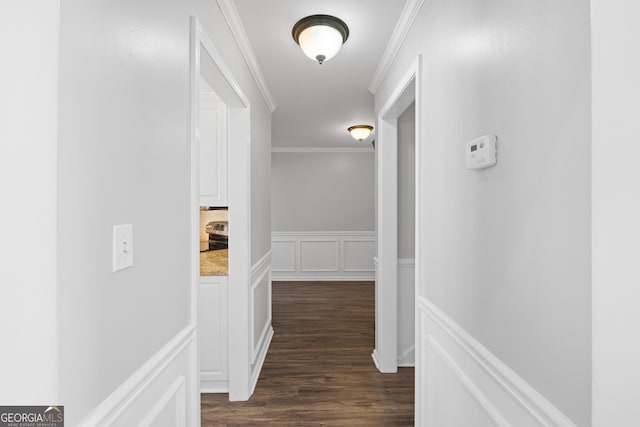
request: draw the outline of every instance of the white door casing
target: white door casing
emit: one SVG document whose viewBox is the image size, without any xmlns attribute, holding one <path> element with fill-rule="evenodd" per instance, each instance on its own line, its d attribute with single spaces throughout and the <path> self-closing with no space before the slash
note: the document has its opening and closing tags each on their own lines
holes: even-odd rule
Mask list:
<svg viewBox="0 0 640 427">
<path fill-rule="evenodd" d="M 229 237 L 229 244 L 232 249 L 229 254 L 228 324 L 229 328 L 229 400 L 247 400 L 251 394 L 251 356 L 249 315 L 250 305 L 250 273 L 251 269 L 250 254 L 251 247 L 250 234 L 250 102 L 228 66 L 195 17 L 192 17 L 191 24 L 191 136 L 191 166 L 192 244 L 192 313 L 196 322 L 197 293 L 199 277 L 199 144 L 198 140 L 199 100 L 199 78 L 202 77 L 222 100 L 228 109 L 228 122 L 227 143 L 229 160 L 228 185 L 229 226 L 233 231 Z M 198 369 L 197 362 L 194 369 Z"/>
<path fill-rule="evenodd" d="M 375 349 L 372 356 L 379 371 L 391 373 L 398 371 L 398 240 L 397 234 L 398 230 L 398 191 L 397 187 L 398 177 L 397 163 L 398 153 L 398 132 L 397 119 L 412 102 L 416 102 L 416 185 L 415 194 L 416 216 L 416 240 L 415 257 L 419 260 L 420 232 L 419 216 L 420 208 L 420 174 L 417 162 L 419 158 L 420 124 L 419 80 L 421 59 L 419 56 L 409 68 L 377 115 L 378 139 L 376 146 L 377 178 L 377 228 L 376 309 L 376 326 Z M 420 268 L 416 264 L 416 289 L 418 288 Z M 419 327 L 416 321 L 416 334 Z"/>
</svg>

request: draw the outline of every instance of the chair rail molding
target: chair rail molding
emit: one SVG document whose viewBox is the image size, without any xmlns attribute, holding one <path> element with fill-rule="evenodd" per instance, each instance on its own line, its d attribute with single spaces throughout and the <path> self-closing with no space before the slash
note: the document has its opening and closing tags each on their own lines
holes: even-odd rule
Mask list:
<svg viewBox="0 0 640 427">
<path fill-rule="evenodd" d="M 157 415 L 169 405 L 176 405 L 173 409 L 176 415 L 176 425 L 186 426 L 200 419 L 199 412 L 193 413 L 197 409 L 191 404 L 191 400 L 199 399 L 199 394 L 194 396 L 191 390 L 197 390 L 197 379 L 193 377 L 186 361 L 197 356 L 196 331 L 196 324 L 189 324 L 143 365 L 78 425 L 83 426 L 140 425 L 141 420 L 155 420 Z"/>
<path fill-rule="evenodd" d="M 425 297 L 419 297 L 418 308 L 421 324 L 418 345 L 422 347 L 419 352 L 422 371 L 419 386 L 421 399 L 415 403 L 424 426 L 432 427 L 450 425 L 455 420 L 460 420 L 460 414 L 477 422 L 477 426 L 484 425 L 530 427 L 554 426 L 561 427 L 575 427 L 575 424 L 531 386 Z M 449 411 L 441 404 L 450 399 L 454 393 L 456 397 L 456 411 Z"/>
</svg>

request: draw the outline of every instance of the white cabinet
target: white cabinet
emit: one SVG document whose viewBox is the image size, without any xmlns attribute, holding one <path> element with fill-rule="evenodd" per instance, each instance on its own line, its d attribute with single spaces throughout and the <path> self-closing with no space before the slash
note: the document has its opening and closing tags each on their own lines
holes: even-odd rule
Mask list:
<svg viewBox="0 0 640 427">
<path fill-rule="evenodd" d="M 223 207 L 228 205 L 228 128 L 228 108 L 217 97 L 213 92 L 200 92 L 200 101 L 199 131 L 200 161 L 200 206 L 206 206 Z"/>
<path fill-rule="evenodd" d="M 200 391 L 208 393 L 221 393 L 228 392 L 228 276 L 201 276 L 200 281 L 198 301 L 198 324 L 200 363 Z"/>
</svg>

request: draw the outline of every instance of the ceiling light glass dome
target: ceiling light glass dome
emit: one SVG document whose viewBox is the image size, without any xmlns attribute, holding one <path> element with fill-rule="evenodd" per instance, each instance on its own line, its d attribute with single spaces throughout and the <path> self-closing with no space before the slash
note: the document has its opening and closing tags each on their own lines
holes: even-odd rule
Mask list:
<svg viewBox="0 0 640 427">
<path fill-rule="evenodd" d="M 305 55 L 321 64 L 335 56 L 340 50 L 343 44 L 347 39 L 349 35 L 349 31 L 347 25 L 341 20 L 335 17 L 328 15 L 311 15 L 300 20 L 293 26 L 292 33 L 293 39 L 298 43 Z"/>
</svg>

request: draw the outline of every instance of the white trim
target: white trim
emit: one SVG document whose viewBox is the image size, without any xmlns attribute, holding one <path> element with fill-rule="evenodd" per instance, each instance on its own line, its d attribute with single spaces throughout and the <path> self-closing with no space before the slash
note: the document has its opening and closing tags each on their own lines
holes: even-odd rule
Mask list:
<svg viewBox="0 0 640 427">
<path fill-rule="evenodd" d="M 372 352 L 371 356 L 375 366 L 380 372 L 381 369 L 378 360 L 379 357 L 376 349 L 375 348 Z"/>
<path fill-rule="evenodd" d="M 415 21 L 416 18 L 425 0 L 408 0 L 403 10 L 385 50 L 368 86 L 368 90 L 375 95 L 384 79 Z"/>
<path fill-rule="evenodd" d="M 469 393 L 483 409 L 490 420 L 496 427 L 511 427 L 511 424 L 508 423 L 486 396 L 461 368 L 456 364 L 448 353 L 431 337 L 426 337 L 425 341 L 427 349 L 434 351 L 448 366 L 450 370 L 464 386 Z M 434 370 L 432 362 L 430 371 L 433 372 Z M 430 407 L 434 407 L 432 402 Z M 434 422 L 433 427 L 437 427 Z"/>
<path fill-rule="evenodd" d="M 242 103 L 244 108 L 249 108 L 250 104 L 249 99 L 234 76 L 230 68 L 225 61 L 223 57 L 216 48 L 213 42 L 196 19 L 192 18 L 196 27 L 197 40 L 205 49 L 209 54 L 230 87 Z M 199 56 L 199 50 L 197 50 L 196 55 L 198 58 L 198 74 L 200 65 Z M 199 97 L 199 87 L 195 95 Z M 233 109 L 233 106 L 227 105 L 228 109 Z M 198 84 L 198 75 L 195 80 Z"/>
<path fill-rule="evenodd" d="M 375 252 L 376 236 L 375 231 L 341 231 L 321 232 L 317 231 L 301 232 L 274 232 L 272 234 L 272 248 L 276 248 L 276 258 L 272 258 L 272 268 L 273 280 L 287 281 L 370 281 L 375 279 L 375 270 L 372 258 L 362 256 L 365 252 L 370 253 Z M 327 257 L 325 264 L 319 264 L 317 259 L 313 260 L 314 254 L 318 254 L 318 247 L 314 251 L 313 244 L 331 242 L 331 253 L 321 252 Z M 365 244 L 361 247 L 354 248 L 348 245 L 355 242 Z M 311 266 L 307 263 L 304 269 L 306 257 L 312 257 L 311 262 L 316 263 Z M 305 244 L 312 245 L 309 250 L 305 251 Z M 278 245 L 285 242 L 286 246 Z"/>
<path fill-rule="evenodd" d="M 263 279 L 267 276 L 267 280 L 266 284 L 269 289 L 269 302 L 267 320 L 263 326 L 258 341 L 261 344 L 264 342 L 264 338 L 271 327 L 272 323 L 271 290 L 271 280 L 270 276 L 271 272 L 271 249 L 251 268 L 252 285 L 251 288 L 251 314 L 252 318 L 250 322 L 250 341 L 252 350 L 251 353 L 252 357 L 251 362 L 254 366 L 262 345 L 255 346 L 255 333 L 254 320 L 253 316 L 255 315 L 255 301 L 254 294 L 259 285 L 264 284 Z"/>
<path fill-rule="evenodd" d="M 272 153 L 364 153 L 373 154 L 374 150 L 372 146 L 364 147 L 300 147 L 278 146 L 273 146 L 271 150 Z"/>
<path fill-rule="evenodd" d="M 190 216 L 190 272 L 189 276 L 190 284 L 190 323 L 197 326 L 200 265 L 199 244 L 199 232 L 200 222 L 199 205 L 200 201 L 199 168 L 199 135 L 200 81 L 200 39 L 199 24 L 196 18 L 191 15 L 189 33 L 189 80 L 190 97 L 189 120 L 189 155 L 190 193 L 189 198 Z M 200 401 L 199 360 L 197 336 L 196 334 L 193 346 L 196 350 L 191 352 L 188 362 L 189 366 L 188 374 L 192 384 L 187 395 L 195 397 L 188 404 L 188 412 L 193 414 L 195 422 L 200 425 L 200 414 L 201 416 Z"/>
<path fill-rule="evenodd" d="M 109 425 L 117 419 L 149 386 L 156 379 L 165 372 L 165 368 L 177 358 L 191 344 L 195 344 L 196 334 L 196 325 L 191 323 L 163 347 L 97 407 L 91 414 L 79 423 L 80 426 L 95 426 Z"/>
<path fill-rule="evenodd" d="M 273 281 L 286 282 L 294 281 L 297 282 L 317 282 L 321 281 L 329 282 L 333 282 L 337 281 L 342 282 L 371 282 L 375 279 L 372 275 L 364 274 L 344 276 L 340 275 L 322 275 L 318 273 L 316 274 L 305 274 L 303 275 L 299 274 L 283 275 L 275 273 Z"/>
<path fill-rule="evenodd" d="M 253 49 L 234 3 L 232 0 L 218 0 L 218 4 L 225 18 L 235 40 L 265 102 L 271 113 L 275 112 L 276 105 L 270 90 L 267 84 L 257 60 Z"/>
<path fill-rule="evenodd" d="M 398 259 L 398 266 L 401 266 L 405 268 L 415 268 L 415 259 L 413 258 L 411 259 Z"/>
<path fill-rule="evenodd" d="M 416 363 L 414 375 L 417 379 L 416 383 L 414 401 L 420 401 L 422 392 L 421 384 L 417 381 L 423 381 L 424 375 L 424 368 L 420 364 L 421 357 L 418 342 L 421 331 L 421 323 L 417 311 L 417 302 L 424 282 L 428 284 L 425 273 L 426 269 L 424 257 L 422 257 L 423 249 L 426 245 L 424 229 L 423 212 L 426 212 L 428 202 L 425 196 L 427 184 L 425 175 L 422 171 L 423 155 L 427 152 L 424 148 L 422 121 L 422 58 L 419 54 L 416 60 L 415 92 L 416 96 L 415 103 L 415 142 L 415 233 L 416 237 L 414 257 L 416 261 L 414 274 L 415 280 L 414 314 L 415 320 L 414 328 L 415 332 L 414 342 L 416 345 L 414 359 Z M 415 405 L 414 418 L 418 426 L 421 421 L 421 413 L 419 405 Z"/>
<path fill-rule="evenodd" d="M 260 336 L 258 341 L 260 344 L 256 346 L 253 350 L 252 359 L 252 364 L 256 365 L 255 364 L 261 349 L 266 336 L 270 330 L 272 331 L 271 321 L 271 317 L 270 316 L 268 320 L 265 324 L 262 331 L 261 330 Z M 252 342 L 252 346 L 254 346 L 253 341 Z"/>
<path fill-rule="evenodd" d="M 347 268 L 346 264 L 345 247 L 345 243 L 356 243 L 358 242 L 371 243 L 374 247 L 377 239 L 373 238 L 362 238 L 358 239 L 350 238 L 343 238 L 341 241 L 342 265 L 342 271 L 347 272 L 356 272 L 375 273 L 375 266 L 373 265 L 369 268 Z"/>
<path fill-rule="evenodd" d="M 185 401 L 186 396 L 185 385 L 186 380 L 184 376 L 180 376 L 170 385 L 162 396 L 140 424 L 143 427 L 151 426 L 164 407 L 168 404 L 172 397 L 175 397 L 176 409 L 176 427 L 186 427 L 185 412 L 186 414 Z"/>
<path fill-rule="evenodd" d="M 192 90 L 199 95 L 200 47 L 205 48 L 226 82 L 215 82 L 231 88 L 236 98 L 224 100 L 229 110 L 228 147 L 229 164 L 228 177 L 228 203 L 231 214 L 229 218 L 230 227 L 236 230 L 229 238 L 229 245 L 235 249 L 229 254 L 229 281 L 234 284 L 228 288 L 229 306 L 228 316 L 229 334 L 229 354 L 233 355 L 229 360 L 229 400 L 248 400 L 250 393 L 249 387 L 251 372 L 249 337 L 250 302 L 251 212 L 251 109 L 250 101 L 227 64 L 196 19 L 192 17 L 192 50 L 191 54 L 192 68 Z M 192 146 L 197 147 L 197 124 L 199 103 L 192 102 Z M 194 234 L 199 241 L 199 219 L 198 222 L 198 233 Z M 196 184 L 192 183 L 192 188 L 198 188 Z M 197 242 L 192 248 L 198 248 Z"/>
<path fill-rule="evenodd" d="M 340 259 L 339 250 L 340 248 L 338 239 L 328 238 L 315 238 L 311 239 L 305 238 L 299 238 L 297 246 L 298 250 L 297 259 L 299 261 L 298 270 L 303 273 L 337 272 L 340 271 Z M 302 259 L 303 247 L 306 242 L 306 244 L 323 243 L 333 243 L 333 247 L 335 248 L 334 255 L 334 262 L 335 268 L 331 267 L 327 268 L 302 268 L 303 261 Z"/>
<path fill-rule="evenodd" d="M 421 57 L 418 57 L 407 70 L 385 102 L 378 113 L 379 119 L 396 120 L 410 104 L 418 98 L 418 94 L 416 80 L 419 73 L 419 69 L 421 65 Z M 416 128 L 420 122 L 416 104 Z M 412 84 L 416 86 L 413 91 L 409 90 Z"/>
<path fill-rule="evenodd" d="M 271 275 L 271 263 L 272 251 L 270 250 L 259 260 L 254 264 L 251 270 L 251 278 L 252 282 L 251 295 L 251 315 L 250 324 L 251 330 L 250 341 L 252 361 L 252 368 L 249 387 L 249 395 L 253 394 L 274 333 L 272 326 L 272 311 L 271 302 L 272 298 Z M 269 302 L 268 309 L 267 318 L 259 337 L 257 345 L 255 344 L 254 315 L 255 315 L 254 304 L 254 290 L 261 284 L 265 283 L 265 277 L 268 291 L 268 298 Z"/>
<path fill-rule="evenodd" d="M 250 273 L 252 277 L 254 276 L 263 270 L 263 269 L 270 268 L 271 258 L 272 254 L 272 250 L 271 249 L 266 252 L 264 256 L 257 261 L 252 267 Z M 265 274 L 266 272 L 261 274 L 261 276 Z"/>
<path fill-rule="evenodd" d="M 267 331 L 259 347 L 260 350 L 258 358 L 254 366 L 250 387 L 250 393 L 253 394 L 263 365 L 274 334 L 274 329 L 270 326 Z"/>
<path fill-rule="evenodd" d="M 513 420 L 503 421 L 508 415 L 514 418 L 518 416 L 533 420 L 537 425 L 546 426 L 576 427 L 568 418 L 531 386 L 462 328 L 431 302 L 422 296 L 418 301 L 421 323 L 428 323 L 427 327 L 423 328 L 421 342 L 429 341 L 445 360 L 449 363 L 470 392 L 474 395 L 487 411 L 491 413 L 499 426 L 507 426 L 514 425 Z M 461 368 L 460 355 L 450 350 L 446 350 L 440 337 L 443 331 L 451 340 L 474 364 L 481 372 L 485 380 L 472 379 L 470 374 Z M 520 408 L 520 412 L 514 415 L 513 409 L 509 410 L 500 407 L 503 402 L 486 384 L 488 380 L 515 403 L 512 407 Z M 425 372 L 427 378 L 431 373 Z"/>
<path fill-rule="evenodd" d="M 376 272 L 376 322 L 375 345 L 379 359 L 381 372 L 397 372 L 398 360 L 398 238 L 397 230 L 398 226 L 398 184 L 398 132 L 397 119 L 412 101 L 416 101 L 416 112 L 418 112 L 419 94 L 417 90 L 420 73 L 421 57 L 417 57 L 408 69 L 377 114 L 378 141 L 376 155 L 376 164 L 377 254 L 378 262 Z M 420 118 L 416 115 L 416 162 L 418 153 Z M 418 193 L 421 187 L 416 181 L 416 222 L 420 217 L 418 213 Z M 416 254 L 417 256 L 419 243 L 419 235 L 416 241 Z M 420 282 L 416 276 L 416 287 Z"/>
<path fill-rule="evenodd" d="M 229 328 L 228 321 L 228 276 L 202 276 L 200 281 L 199 294 L 199 302 L 200 306 L 198 327 L 200 364 L 199 381 L 200 393 L 225 393 L 229 392 L 228 368 L 229 364 L 228 339 Z M 211 354 L 211 348 L 206 346 L 208 339 L 218 336 L 218 341 Z M 217 367 L 208 366 L 209 370 L 205 368 L 212 359 L 220 361 Z M 213 315 L 215 319 L 206 319 L 207 315 Z M 203 311 L 203 307 L 208 308 Z"/>
<path fill-rule="evenodd" d="M 415 367 L 415 344 L 411 346 L 400 355 L 398 357 L 398 367 Z"/>
</svg>

